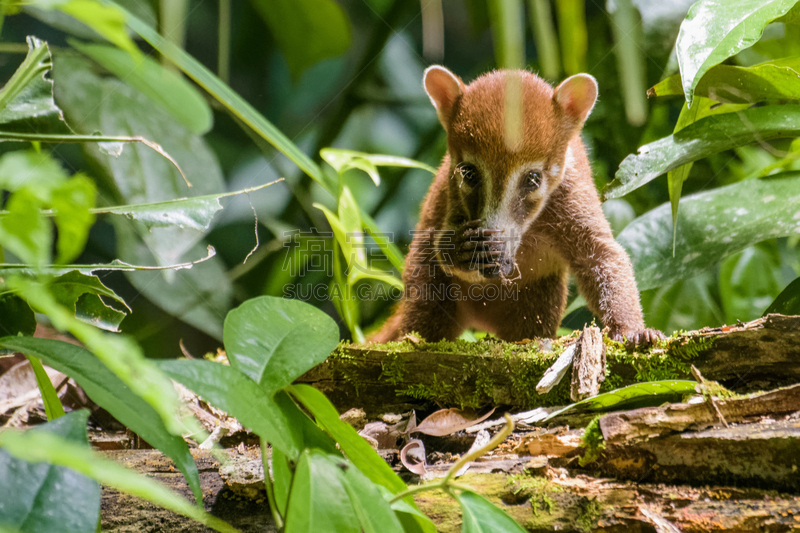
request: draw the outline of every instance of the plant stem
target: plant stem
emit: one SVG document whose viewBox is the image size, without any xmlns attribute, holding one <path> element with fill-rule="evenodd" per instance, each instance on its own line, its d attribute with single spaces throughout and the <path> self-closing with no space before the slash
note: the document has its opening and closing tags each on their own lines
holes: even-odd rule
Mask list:
<svg viewBox="0 0 800 533">
<path fill-rule="evenodd" d="M 465 455 L 453 465 L 443 479 L 439 481 L 410 488 L 397 494 L 390 500 L 390 504 L 403 499 L 416 493 L 440 489 L 448 492 L 454 489 L 461 490 L 469 490 L 468 488 L 451 482 L 451 480 L 462 467 L 487 453 L 498 446 L 501 443 L 513 432 L 515 426 L 513 421 L 507 413 L 504 416 L 506 420 L 506 424 L 501 431 L 496 434 L 486 445 Z"/>
<path fill-rule="evenodd" d="M 269 460 L 267 456 L 267 448 L 268 444 L 264 438 L 260 439 L 262 460 L 264 473 L 264 481 L 268 502 L 275 524 L 275 526 L 278 531 L 282 530 L 284 525 L 283 520 L 278 510 L 274 492 L 274 488 L 271 477 L 269 465 Z"/>
</svg>

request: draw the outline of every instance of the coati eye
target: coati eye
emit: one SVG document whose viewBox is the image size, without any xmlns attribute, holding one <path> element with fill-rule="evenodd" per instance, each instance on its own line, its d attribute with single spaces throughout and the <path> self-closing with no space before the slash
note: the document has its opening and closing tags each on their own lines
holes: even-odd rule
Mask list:
<svg viewBox="0 0 800 533">
<path fill-rule="evenodd" d="M 530 171 L 525 175 L 524 185 L 527 189 L 532 190 L 536 190 L 541 186 L 542 178 L 541 172 L 537 171 Z"/>
<path fill-rule="evenodd" d="M 463 182 L 472 187 L 476 186 L 480 181 L 480 173 L 475 165 L 470 163 L 462 162 L 457 167 L 457 169 L 460 174 L 462 178 Z"/>
</svg>

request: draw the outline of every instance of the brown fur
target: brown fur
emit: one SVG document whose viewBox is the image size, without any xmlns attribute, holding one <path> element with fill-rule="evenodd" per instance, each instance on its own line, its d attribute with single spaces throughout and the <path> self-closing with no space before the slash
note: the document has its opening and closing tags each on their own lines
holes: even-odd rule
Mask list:
<svg viewBox="0 0 800 533">
<path fill-rule="evenodd" d="M 587 76 L 571 78 L 555 89 L 533 74 L 521 71 L 497 71 L 484 75 L 467 86 L 443 68 L 426 75 L 425 87 L 448 134 L 448 151 L 424 201 L 419 224 L 407 258 L 404 275 L 407 295 L 373 341 L 383 342 L 399 339 L 414 330 L 428 340 L 455 339 L 469 326 L 490 332 L 506 340 L 555 336 L 566 304 L 568 272 L 572 273 L 591 311 L 601 318 L 612 336 L 640 342 L 653 340 L 659 334 L 645 328 L 630 259 L 614 239 L 603 214 L 579 131 L 596 98 L 595 80 Z M 502 226 L 478 219 L 482 213 L 494 213 L 507 188 L 513 187 L 510 175 L 534 161 L 542 163 L 547 182 L 541 189 L 513 191 L 506 212 L 525 233 L 514 238 Z M 516 273 L 512 278 L 471 267 L 457 258 L 467 245 L 465 236 L 490 228 L 484 251 L 495 251 L 495 258 L 509 256 Z M 522 142 L 508 143 L 505 127 L 505 96 L 509 75 L 522 80 Z M 466 187 L 459 166 L 468 155 L 481 166 L 481 186 Z M 469 291 L 477 287 L 485 291 L 507 291 L 505 299 L 472 298 Z M 439 236 L 441 230 L 450 230 L 455 236 L 454 247 Z M 490 205 L 483 187 L 492 187 Z M 502 239 L 504 244 L 487 244 L 490 239 Z M 424 286 L 426 298 L 419 297 Z"/>
</svg>

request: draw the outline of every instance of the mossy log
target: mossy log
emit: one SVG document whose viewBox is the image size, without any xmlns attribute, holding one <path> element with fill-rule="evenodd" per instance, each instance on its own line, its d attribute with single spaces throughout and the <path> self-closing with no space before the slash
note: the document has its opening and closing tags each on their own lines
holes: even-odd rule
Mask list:
<svg viewBox="0 0 800 533">
<path fill-rule="evenodd" d="M 552 341 L 546 340 L 521 343 L 508 343 L 494 340 L 442 342 L 420 342 L 412 335 L 402 342 L 381 344 L 342 345 L 322 364 L 302 376 L 298 381 L 313 385 L 325 393 L 341 411 L 357 406 L 370 413 L 401 411 L 428 401 L 439 405 L 477 408 L 486 405 L 503 405 L 518 409 L 530 409 L 541 406 L 564 405 L 569 404 L 569 379 L 565 379 L 549 393 L 540 396 L 535 389 L 544 372 L 576 337 L 577 333 Z M 667 379 L 692 379 L 690 368 L 693 363 L 707 379 L 715 380 L 736 391 L 745 392 L 800 382 L 800 316 L 771 315 L 748 323 L 677 334 L 653 347 L 628 352 L 623 344 L 606 339 L 607 374 L 599 392 L 612 390 L 631 383 Z"/>
</svg>

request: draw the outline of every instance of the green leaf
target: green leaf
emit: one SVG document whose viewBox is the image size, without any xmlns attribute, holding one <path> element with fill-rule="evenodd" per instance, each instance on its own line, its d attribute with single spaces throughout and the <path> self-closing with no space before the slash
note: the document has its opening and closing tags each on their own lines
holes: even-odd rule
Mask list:
<svg viewBox="0 0 800 533">
<path fill-rule="evenodd" d="M 725 323 L 732 324 L 739 320 L 744 322 L 752 320 L 761 316 L 763 310 L 771 304 L 781 291 L 781 286 L 778 281 L 777 275 L 780 271 L 780 261 L 760 246 L 753 246 L 727 258 L 722 262 L 719 274 L 719 288 L 722 307 L 725 314 Z"/>
<path fill-rule="evenodd" d="M 140 222 L 148 229 L 175 226 L 190 228 L 200 231 L 208 230 L 216 213 L 222 209 L 220 199 L 241 194 L 248 194 L 265 188 L 281 180 L 276 181 L 255 187 L 231 192 L 183 198 L 161 202 L 117 206 L 91 209 L 92 213 L 99 214 L 112 214 L 123 215 L 130 219 Z"/>
<path fill-rule="evenodd" d="M 337 346 L 339 338 L 338 326 L 328 315 L 321 310 L 305 302 L 269 296 L 262 296 L 247 301 L 229 313 L 224 322 L 224 345 L 232 366 L 253 379 L 271 396 L 277 391 L 289 385 L 302 374 L 324 361 Z"/>
<path fill-rule="evenodd" d="M 253 6 L 264 21 L 277 44 L 286 57 L 293 78 L 297 79 L 306 68 L 324 59 L 340 55 L 346 52 L 350 45 L 351 35 L 350 23 L 344 10 L 333 0 L 250 0 Z"/>
<path fill-rule="evenodd" d="M 128 13 L 127 20 L 129 27 L 137 33 L 166 58 L 178 66 L 188 76 L 212 95 L 237 118 L 266 140 L 315 180 L 326 188 L 330 186 L 320 167 L 252 106 L 199 62 L 188 54 L 164 38 L 156 31 L 145 23 Z"/>
<path fill-rule="evenodd" d="M 90 276 L 77 271 L 71 271 L 51 280 L 47 286 L 53 296 L 59 304 L 69 309 L 73 309 L 77 318 L 102 329 L 110 331 L 118 331 L 119 323 L 125 318 L 126 313 L 109 306 L 102 301 L 101 296 L 111 299 L 119 303 L 125 310 L 130 311 L 123 299 L 102 283 L 97 276 Z"/>
<path fill-rule="evenodd" d="M 320 152 L 320 156 L 340 174 L 350 169 L 361 169 L 371 177 L 376 186 L 380 185 L 380 178 L 378 167 L 384 166 L 389 167 L 418 168 L 436 174 L 436 169 L 418 161 L 404 157 L 378 154 L 372 154 L 350 150 L 331 148 L 323 148 Z"/>
<path fill-rule="evenodd" d="M 86 25 L 107 40 L 125 51 L 137 60 L 142 54 L 127 33 L 125 11 L 115 5 L 96 0 L 33 0 L 32 6 L 46 10 L 54 9 L 66 14 Z"/>
<path fill-rule="evenodd" d="M 482 496 L 472 491 L 463 491 L 455 496 L 461 505 L 462 513 L 462 533 L 471 533 L 517 532 L 521 533 L 525 531 L 513 518 Z"/>
<path fill-rule="evenodd" d="M 50 202 L 52 198 L 52 191 L 66 181 L 68 176 L 61 164 L 57 161 L 46 151 L 38 152 L 34 150 L 18 150 L 3 154 L 0 158 L 0 188 L 13 193 L 27 186 L 35 185 L 34 191 L 43 202 Z"/>
<path fill-rule="evenodd" d="M 50 223 L 41 212 L 42 202 L 29 187 L 16 192 L 11 196 L 6 205 L 8 214 L 0 219 L 0 246 L 11 252 L 23 262 L 31 264 L 36 270 L 50 262 L 50 255 L 52 243 L 52 236 Z"/>
<path fill-rule="evenodd" d="M 335 461 L 342 472 L 342 482 L 364 533 L 403 533 L 403 528 L 391 505 L 383 497 L 378 485 L 374 484 L 349 462 L 342 463 L 340 458 L 328 455 L 328 461 Z M 346 468 L 340 468 L 343 463 Z"/>
<path fill-rule="evenodd" d="M 0 447 L 15 457 L 31 463 L 48 463 L 59 467 L 63 467 L 74 475 L 81 474 L 104 485 L 135 496 L 197 521 L 218 531 L 225 532 L 237 532 L 235 528 L 195 506 L 183 497 L 144 475 L 126 468 L 94 452 L 85 444 L 77 444 L 57 435 L 47 432 L 6 430 L 0 434 Z M 58 481 L 63 490 L 52 496 L 52 501 L 67 500 L 74 506 L 88 499 L 75 485 L 71 479 Z M 67 530 L 78 531 L 95 531 L 98 518 L 96 512 L 93 517 L 94 522 L 87 526 Z M 86 414 L 75 412 L 52 423 L 57 424 L 63 420 L 70 420 L 73 415 L 80 417 L 85 428 Z M 66 529 L 62 522 L 45 531 L 62 531 Z M 98 486 L 92 504 L 96 500 L 99 512 L 99 488 Z M 45 516 L 49 514 L 42 509 L 41 514 Z M 71 501 L 71 496 L 76 496 L 75 501 Z M 26 478 L 25 483 L 31 486 Z"/>
<path fill-rule="evenodd" d="M 281 451 L 276 448 L 272 448 L 272 473 L 275 498 L 278 511 L 282 516 L 286 516 L 286 510 L 292 483 L 293 473 L 289 465 L 289 460 Z"/>
<path fill-rule="evenodd" d="M 269 442 L 275 448 L 279 449 L 292 460 L 296 461 L 303 447 L 302 428 L 298 427 L 295 420 L 290 419 L 266 391 L 244 373 L 233 367 L 203 360 L 162 360 L 157 364 L 165 373 L 197 394 L 209 403 L 235 417 L 244 425 Z"/>
<path fill-rule="evenodd" d="M 564 414 L 570 414 L 590 412 L 603 412 L 615 410 L 623 410 L 641 407 L 659 405 L 666 402 L 679 402 L 684 395 L 693 393 L 697 382 L 688 380 L 667 380 L 635 384 L 582 400 L 550 414 L 545 421 Z"/>
<path fill-rule="evenodd" d="M 178 418 L 178 399 L 171 382 L 156 366 L 154 362 L 145 358 L 140 347 L 133 341 L 125 336 L 105 333 L 75 318 L 72 311 L 58 304 L 44 285 L 19 277 L 15 277 L 8 280 L 10 287 L 29 303 L 34 310 L 46 314 L 56 328 L 61 331 L 68 331 L 84 344 L 93 353 L 123 382 L 136 394 L 150 404 L 161 417 L 165 425 L 172 434 L 181 435 L 186 428 Z"/>
<path fill-rule="evenodd" d="M 341 195 L 339 199 L 339 215 L 337 216 L 321 204 L 312 204 L 324 213 L 331 227 L 348 265 L 347 280 L 348 284 L 353 285 L 361 279 L 375 279 L 392 285 L 403 291 L 404 287 L 402 281 L 389 272 L 374 270 L 367 262 L 362 223 L 359 209 L 348 187 L 343 186 Z"/>
<path fill-rule="evenodd" d="M 751 104 L 764 101 L 800 101 L 800 57 L 788 57 L 769 61 L 748 67 L 725 65 L 718 65 L 711 68 L 700 81 L 695 89 L 695 97 L 702 96 L 720 102 Z M 666 96 L 683 94 L 680 75 L 674 75 L 660 82 L 647 91 L 649 96 Z"/>
<path fill-rule="evenodd" d="M 165 68 L 153 59 L 142 55 L 136 60 L 129 54 L 117 48 L 104 45 L 83 43 L 70 39 L 70 45 L 97 62 L 127 84 L 141 92 L 168 111 L 191 131 L 200 135 L 211 129 L 213 120 L 211 109 L 197 90 L 189 83 L 176 73 Z"/>
<path fill-rule="evenodd" d="M 75 128 L 84 133 L 101 130 L 109 134 L 140 134 L 159 142 L 175 159 L 195 186 L 188 191 L 181 175 L 169 162 L 144 146 L 133 145 L 117 157 L 110 156 L 94 146 L 84 147 L 85 153 L 99 168 L 107 194 L 121 204 L 151 204 L 165 202 L 191 194 L 199 196 L 217 193 L 224 188 L 224 181 L 216 158 L 203 140 L 190 132 L 168 114 L 152 113 L 152 101 L 115 78 L 102 79 L 91 73 L 88 60 L 58 54 L 54 70 L 57 99 Z M 221 338 L 223 318 L 231 305 L 232 287 L 220 259 L 214 258 L 195 268 L 157 275 L 136 273 L 126 274 L 132 284 L 148 298 L 167 312 L 217 338 Z M 163 227 L 153 224 L 151 218 L 142 222 L 114 217 L 113 222 L 117 238 L 117 248 L 120 259 L 128 263 L 168 265 L 185 262 L 187 257 L 197 257 L 205 247 L 202 242 L 203 232 L 196 230 L 197 222 L 181 228 L 180 224 Z M 216 201 L 206 199 L 206 207 Z"/>
<path fill-rule="evenodd" d="M 87 241 L 90 228 L 95 223 L 95 215 L 89 211 L 95 205 L 96 190 L 93 182 L 84 175 L 75 175 L 54 190 L 51 205 L 55 212 L 54 222 L 58 230 L 57 251 L 56 263 L 68 263 L 74 260 L 83 250 Z"/>
<path fill-rule="evenodd" d="M 373 482 L 384 486 L 395 494 L 407 489 L 405 484 L 394 472 L 391 468 L 350 425 L 340 420 L 338 412 L 322 392 L 308 385 L 297 384 L 291 386 L 287 389 L 315 418 L 317 423 L 333 437 L 347 456 L 365 476 Z"/>
<path fill-rule="evenodd" d="M 42 397 L 45 410 L 48 421 L 52 421 L 65 415 L 64 409 L 53 385 L 40 360 L 36 357 L 26 356 L 34 372 L 35 378 Z"/>
<path fill-rule="evenodd" d="M 27 39 L 29 50 L 24 61 L 0 91 L 0 125 L 4 131 L 27 132 L 71 133 L 64 121 L 61 111 L 55 104 L 53 97 L 53 82 L 43 76 L 52 66 L 51 57 L 47 43 L 29 35 Z"/>
<path fill-rule="evenodd" d="M 725 257 L 764 240 L 800 233 L 800 172 L 786 172 L 766 179 L 746 181 L 685 197 L 681 203 L 681 218 L 676 237 L 676 256 L 672 254 L 671 210 L 669 204 L 665 204 L 634 220 L 616 239 L 627 250 L 632 260 L 639 290 L 643 290 L 670 284 L 680 279 L 689 278 L 715 264 Z"/>
<path fill-rule="evenodd" d="M 774 20 L 784 15 L 796 4 L 798 0 L 738 0 L 734 2 L 715 0 L 701 0 L 692 6 L 680 28 L 676 44 L 676 50 L 686 101 L 691 106 L 696 86 L 710 68 L 741 51 L 751 46 L 760 39 L 765 26 Z"/>
<path fill-rule="evenodd" d="M 96 530 L 99 518 L 101 489 L 99 484 L 65 465 L 42 463 L 36 455 L 43 452 L 37 444 L 47 440 L 55 440 L 82 453 L 90 453 L 86 427 L 88 411 L 80 410 L 24 432 L 8 428 L 0 433 L 0 507 L 0 524 L 31 533 L 47 533 L 55 531 L 76 531 L 88 532 Z"/>
<path fill-rule="evenodd" d="M 668 333 L 681 330 L 687 331 L 699 329 L 708 326 L 713 327 L 724 323 L 723 314 L 712 291 L 718 286 L 715 273 L 705 271 L 698 275 L 657 289 L 654 294 L 644 306 L 647 322 L 649 326 Z M 659 378 L 642 374 L 642 380 L 654 380 Z"/>
<path fill-rule="evenodd" d="M 0 337 L 0 346 L 41 359 L 49 366 L 69 376 L 80 386 L 93 401 L 107 411 L 116 419 L 173 460 L 176 466 L 184 475 L 198 502 L 202 502 L 202 494 L 197 467 L 185 441 L 179 436 L 170 433 L 158 413 L 146 402 L 137 395 L 96 357 L 86 349 L 62 341 L 28 337 Z"/>
<path fill-rule="evenodd" d="M 24 300 L 13 294 L 7 293 L 0 295 L 0 334 L 5 335 L 25 335 L 32 336 L 36 328 L 36 320 L 33 312 Z"/>
<path fill-rule="evenodd" d="M 699 160 L 712 154 L 754 142 L 762 142 L 773 138 L 800 135 L 800 105 L 784 105 L 782 106 L 768 106 L 742 110 L 737 112 L 708 116 L 685 127 L 677 133 L 641 147 L 638 154 L 630 155 L 621 163 L 614 180 L 604 191 L 605 198 L 618 198 L 642 186 L 664 173 L 688 163 Z"/>
<path fill-rule="evenodd" d="M 764 312 L 763 316 L 774 313 L 778 313 L 786 315 L 800 315 L 800 277 L 798 277 L 787 286 L 768 307 Z"/>
<path fill-rule="evenodd" d="M 321 531 L 334 531 L 338 533 L 360 533 L 362 530 L 355 512 L 347 499 L 343 479 L 343 470 L 350 467 L 343 458 L 332 459 L 318 452 L 305 450 L 299 458 L 293 481 L 287 510 L 285 532 L 290 533 L 315 533 Z"/>
</svg>

